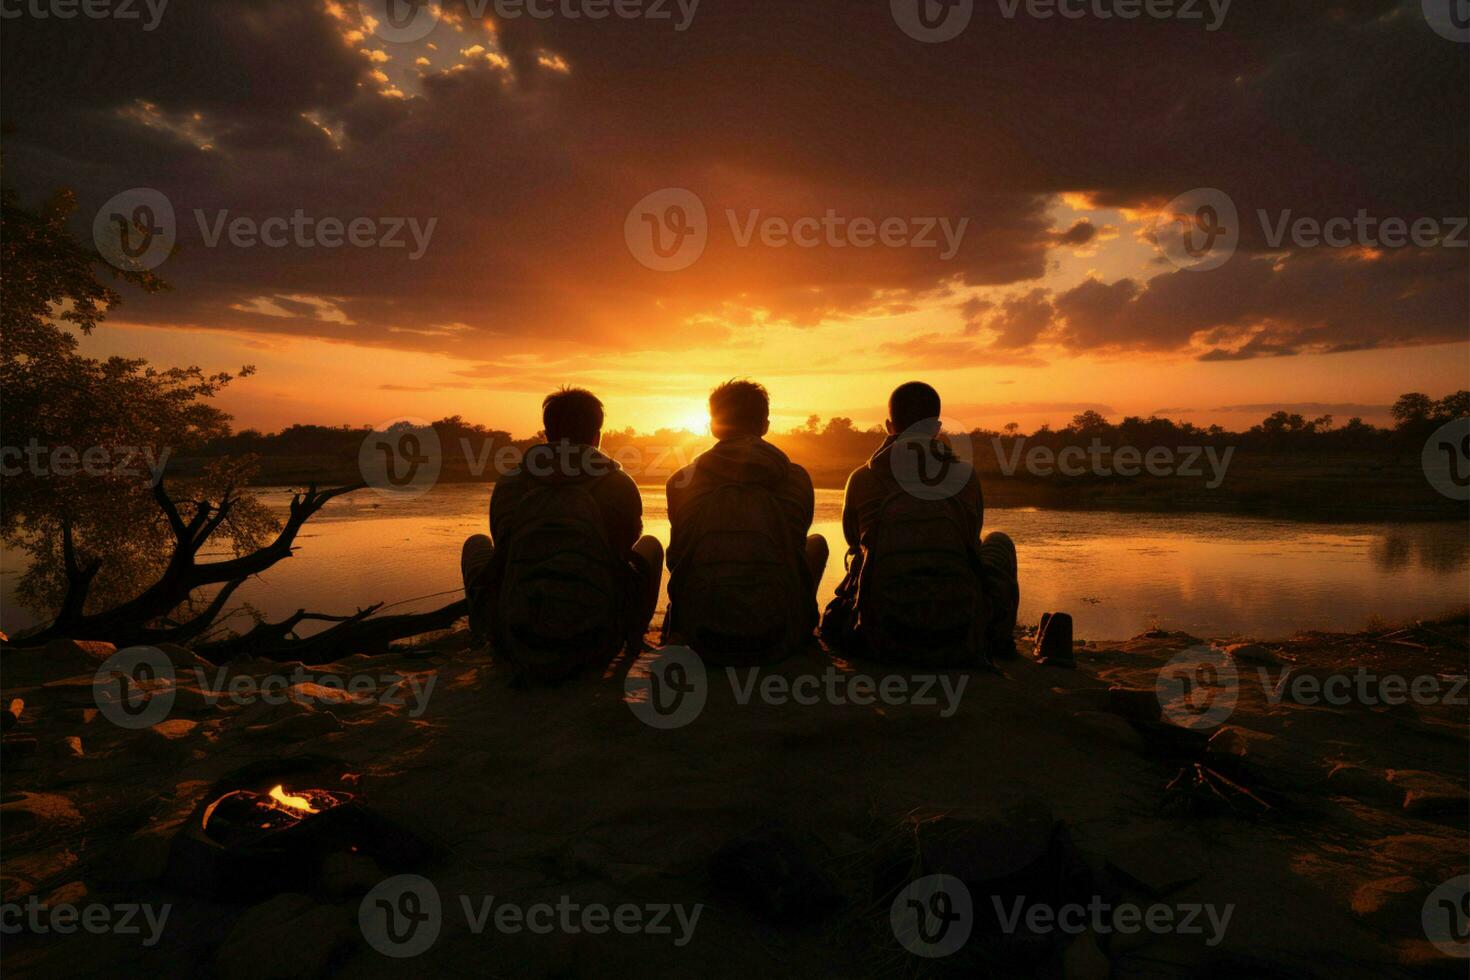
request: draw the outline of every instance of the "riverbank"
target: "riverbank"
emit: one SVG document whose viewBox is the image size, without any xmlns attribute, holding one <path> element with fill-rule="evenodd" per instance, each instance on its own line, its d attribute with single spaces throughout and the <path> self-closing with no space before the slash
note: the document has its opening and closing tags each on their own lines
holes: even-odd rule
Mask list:
<svg viewBox="0 0 1470 980">
<path fill-rule="evenodd" d="M 1022 465 L 1004 467 L 990 453 L 977 456 L 987 505 L 1002 507 L 1038 507 L 1059 510 L 1183 513 L 1225 513 L 1323 521 L 1470 521 L 1470 506 L 1442 495 L 1427 481 L 1419 459 L 1360 453 L 1266 453 L 1243 450 L 1209 457 L 1175 453 L 1169 475 L 1153 475 L 1145 469 L 1132 476 L 1087 471 L 1074 476 L 1057 471 L 1055 461 L 1037 473 Z M 255 484 L 261 486 L 351 483 L 363 479 L 355 458 L 316 456 L 262 456 Z M 644 454 L 647 465 L 628 467 L 641 486 L 660 487 L 695 451 L 678 454 Z M 435 482 L 445 484 L 492 484 L 496 474 L 495 466 L 475 467 L 452 453 L 444 459 Z M 862 458 L 815 461 L 799 458 L 819 489 L 842 489 L 852 468 L 862 464 Z M 183 476 L 197 471 L 204 461 L 181 458 L 170 463 Z"/>
<path fill-rule="evenodd" d="M 702 708 L 682 726 L 660 731 L 629 708 L 648 658 L 555 690 L 517 690 L 502 667 L 457 631 L 388 654 L 311 667 L 242 661 L 218 676 L 177 647 L 165 650 L 177 679 L 163 722 L 125 729 L 98 712 L 91 681 L 110 647 L 59 643 L 39 652 L 4 651 L 3 698 L 25 701 L 6 734 L 4 900 L 53 906 L 146 903 L 172 909 L 153 946 L 138 935 L 77 933 L 9 936 L 6 970 L 20 976 L 60 974 L 270 976 L 433 976 L 473 963 L 492 976 L 934 974 L 1004 962 L 1031 976 L 1255 974 L 1337 977 L 1463 976 L 1463 965 L 1434 946 L 1421 921 L 1434 889 L 1467 870 L 1466 712 L 1442 685 L 1439 703 L 1312 703 L 1300 680 L 1367 671 L 1449 679 L 1466 671 L 1465 619 L 1402 629 L 1304 636 L 1227 648 L 1239 682 L 1234 710 L 1216 726 L 1191 733 L 1156 695 L 1161 668 L 1200 642 L 1165 630 L 1078 647 L 1075 671 L 1017 659 L 992 672 L 950 671 L 919 695 L 920 676 L 807 655 L 766 671 L 758 689 L 711 670 Z M 175 842 L 202 805 L 242 780 L 349 793 L 378 820 L 427 847 L 350 853 L 332 833 L 315 840 L 307 859 L 262 893 L 201 895 L 187 886 L 194 859 Z M 1123 932 L 1093 921 L 1080 931 L 978 936 L 950 959 L 920 959 L 897 939 L 889 916 L 899 886 L 922 873 L 958 876 L 985 917 L 994 894 L 1062 867 L 1068 899 L 1094 895 L 1109 908 L 1211 909 L 1223 927 Z M 498 905 L 701 909 L 690 931 L 625 933 L 556 927 L 546 935 L 465 916 L 490 895 Z M 359 919 L 368 893 L 399 873 L 420 876 L 442 900 L 437 937 L 415 957 L 390 959 Z M 209 703 L 213 687 L 253 692 L 277 675 L 289 697 Z M 892 677 L 907 696 L 880 701 L 856 679 Z M 787 696 L 806 676 L 824 680 L 813 704 Z M 1281 695 L 1257 682 L 1258 670 L 1289 681 Z M 340 692 L 353 678 L 374 679 L 354 695 Z"/>
</svg>

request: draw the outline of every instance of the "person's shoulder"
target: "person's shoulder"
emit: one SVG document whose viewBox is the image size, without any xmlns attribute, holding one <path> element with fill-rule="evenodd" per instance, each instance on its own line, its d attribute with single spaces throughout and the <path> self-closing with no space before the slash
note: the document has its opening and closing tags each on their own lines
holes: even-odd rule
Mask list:
<svg viewBox="0 0 1470 980">
<path fill-rule="evenodd" d="M 687 487 L 698 467 L 699 462 L 703 454 L 701 454 L 674 472 L 668 479 L 665 484 L 666 493 Z"/>
<path fill-rule="evenodd" d="M 788 459 L 787 464 L 787 479 L 798 487 L 808 490 L 813 490 L 813 482 L 807 469 L 803 466 Z"/>
</svg>

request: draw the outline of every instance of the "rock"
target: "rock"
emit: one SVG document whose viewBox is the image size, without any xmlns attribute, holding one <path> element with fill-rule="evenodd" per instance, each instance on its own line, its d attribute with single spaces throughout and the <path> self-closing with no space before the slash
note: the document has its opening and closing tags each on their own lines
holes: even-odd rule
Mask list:
<svg viewBox="0 0 1470 980">
<path fill-rule="evenodd" d="M 6 835 L 27 834 L 38 831 L 49 835 L 54 833 L 59 836 L 68 830 L 83 825 L 83 816 L 72 800 L 59 794 L 22 792 L 0 804 L 0 822 L 4 823 Z"/>
<path fill-rule="evenodd" d="M 164 643 L 155 647 L 167 656 L 177 673 L 193 672 L 196 668 L 217 669 L 216 665 L 185 648 L 174 644 Z"/>
<path fill-rule="evenodd" d="M 1281 666 L 1282 662 L 1270 649 L 1258 643 L 1237 643 L 1227 645 L 1223 647 L 1225 653 L 1238 664 L 1248 665 Z"/>
<path fill-rule="evenodd" d="M 1391 784 L 1383 773 L 1350 764 L 1339 764 L 1328 773 L 1327 782 L 1330 791 L 1362 800 L 1400 803 L 1406 794 L 1404 790 Z"/>
<path fill-rule="evenodd" d="M 171 719 L 137 732 L 135 737 L 129 741 L 129 747 L 150 758 L 166 763 L 175 763 L 189 757 L 190 749 L 187 740 L 200 723 L 186 719 Z"/>
<path fill-rule="evenodd" d="M 326 973 L 334 955 L 354 941 L 355 934 L 349 912 L 340 906 L 316 904 L 308 895 L 284 893 L 246 911 L 235 924 L 217 953 L 216 967 L 222 980 L 259 980 L 266 977 L 290 980 L 318 977 Z"/>
<path fill-rule="evenodd" d="M 1404 812 L 1417 817 L 1463 816 L 1470 802 L 1470 798 L 1465 792 L 1441 793 L 1430 791 L 1411 790 L 1406 794 L 1403 805 Z"/>
<path fill-rule="evenodd" d="M 41 899 L 41 905 L 52 906 L 66 904 L 76 905 L 84 902 L 90 892 L 82 880 L 75 880 L 62 885 L 54 889 Z"/>
<path fill-rule="evenodd" d="M 709 870 L 712 884 L 739 896 L 753 912 L 773 923 L 791 924 L 817 921 L 842 904 L 842 898 L 825 874 L 810 861 L 801 845 L 785 831 L 775 827 L 765 827 L 733 839 L 721 847 L 710 859 Z"/>
<path fill-rule="evenodd" d="M 1073 720 L 1080 726 L 1086 738 L 1096 738 L 1135 752 L 1142 752 L 1146 747 L 1145 740 L 1131 724 L 1123 718 L 1107 712 L 1079 711 L 1072 715 Z"/>
<path fill-rule="evenodd" d="M 1109 711 L 1111 706 L 1109 690 L 1099 687 L 1083 687 L 1072 689 L 1053 687 L 1050 693 L 1056 698 L 1059 707 L 1070 712 L 1075 711 L 1104 712 Z"/>
<path fill-rule="evenodd" d="M 342 723 L 330 711 L 320 710 L 299 713 L 269 724 L 249 726 L 243 730 L 250 738 L 296 742 L 317 737 L 342 730 Z"/>
<path fill-rule="evenodd" d="M 1038 633 L 1034 654 L 1037 661 L 1044 665 L 1068 668 L 1074 668 L 1076 664 L 1073 646 L 1073 620 L 1069 614 L 1057 612 L 1044 617 Z"/>
<path fill-rule="evenodd" d="M 1062 956 L 1062 973 L 1064 980 L 1107 980 L 1111 975 L 1111 966 L 1107 957 L 1102 953 L 1093 932 L 1089 931 L 1076 937 L 1068 946 Z"/>
<path fill-rule="evenodd" d="M 7 769 L 35 754 L 37 746 L 37 741 L 34 737 L 24 736 L 6 736 L 0 743 L 0 769 Z"/>
<path fill-rule="evenodd" d="M 28 686 L 45 680 L 85 675 L 89 682 L 101 665 L 117 651 L 111 643 L 87 641 L 54 640 L 42 647 L 7 652 L 7 685 Z"/>
<path fill-rule="evenodd" d="M 1368 882 L 1358 888 L 1351 899 L 1351 908 L 1354 915 L 1377 927 L 1399 934 L 1410 934 L 1418 923 L 1429 888 L 1416 879 L 1406 876 L 1396 876 Z"/>
<path fill-rule="evenodd" d="M 62 742 L 61 753 L 63 756 L 73 758 L 80 758 L 84 757 L 83 745 L 79 736 L 69 736 L 64 738 Z"/>
<path fill-rule="evenodd" d="M 335 851 L 325 855 L 320 872 L 320 883 L 327 896 L 335 900 L 342 900 L 362 895 L 384 880 L 385 874 L 376 861 L 367 855 L 350 853 L 345 851 Z"/>
<path fill-rule="evenodd" d="M 1226 726 L 1219 729 L 1210 737 L 1206 749 L 1209 755 L 1227 759 L 1243 759 L 1249 755 L 1249 743 L 1247 738 L 1234 728 Z"/>
<path fill-rule="evenodd" d="M 153 881 L 162 878 L 167 870 L 171 844 L 167 833 L 144 831 L 125 839 L 109 851 L 104 858 L 91 863 L 91 875 L 99 881 L 111 884 L 117 884 Z"/>
<path fill-rule="evenodd" d="M 1391 770 L 1387 771 L 1387 781 L 1404 792 L 1403 809 L 1414 816 L 1435 816 L 1445 814 L 1463 814 L 1470 805 L 1470 795 L 1462 784 L 1436 773 L 1417 770 Z"/>
<path fill-rule="evenodd" d="M 1162 709 L 1157 691 L 1153 688 L 1145 689 L 1116 686 L 1108 689 L 1108 710 L 1130 721 L 1145 722 L 1158 722 L 1162 716 Z"/>
<path fill-rule="evenodd" d="M 350 693 L 338 687 L 328 686 L 309 681 L 291 685 L 285 694 L 291 701 L 313 708 L 329 705 L 334 707 L 370 709 L 378 705 L 376 700 L 370 696 Z"/>
<path fill-rule="evenodd" d="M 18 697 L 11 700 L 5 711 L 0 713 L 0 731 L 9 731 L 18 725 L 24 709 L 24 701 Z"/>
<path fill-rule="evenodd" d="M 1202 845 L 1192 838 L 1179 834 L 1160 834 L 1129 840 L 1109 847 L 1105 853 L 1108 866 L 1124 878 L 1154 895 L 1163 895 L 1199 878 L 1209 871 L 1210 861 Z"/>
<path fill-rule="evenodd" d="M 7 839 L 6 845 L 7 849 L 3 869 L 0 873 L 0 901 L 13 902 L 35 893 L 41 884 L 76 875 L 75 870 L 78 860 L 74 852 L 63 847 L 55 847 L 29 853 L 18 853 L 13 840 Z"/>
</svg>

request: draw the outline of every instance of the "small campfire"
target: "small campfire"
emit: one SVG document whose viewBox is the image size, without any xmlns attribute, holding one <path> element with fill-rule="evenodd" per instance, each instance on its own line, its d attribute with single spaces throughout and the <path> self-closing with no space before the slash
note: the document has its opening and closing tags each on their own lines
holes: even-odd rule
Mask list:
<svg viewBox="0 0 1470 980">
<path fill-rule="evenodd" d="M 287 791 L 283 784 L 277 784 L 266 793 L 242 789 L 227 793 L 206 806 L 201 818 L 201 829 L 212 840 L 226 847 L 238 846 L 293 828 L 305 820 L 355 800 L 352 794 L 321 789 L 304 789 L 297 792 Z"/>
<path fill-rule="evenodd" d="M 373 860 L 386 872 L 414 867 L 429 856 L 431 849 L 413 833 L 366 807 L 360 796 L 339 787 L 356 781 L 354 774 L 317 770 L 262 774 L 254 767 L 216 785 L 173 840 L 170 856 L 170 877 L 190 890 L 224 900 L 254 901 L 283 891 L 310 891 L 317 883 L 326 857 L 343 852 Z"/>
</svg>

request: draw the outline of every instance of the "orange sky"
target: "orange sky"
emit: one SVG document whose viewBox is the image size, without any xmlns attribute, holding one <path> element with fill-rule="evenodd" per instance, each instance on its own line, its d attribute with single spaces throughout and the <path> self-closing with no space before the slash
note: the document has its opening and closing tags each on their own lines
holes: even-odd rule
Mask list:
<svg viewBox="0 0 1470 980">
<path fill-rule="evenodd" d="M 1440 396 L 1470 384 L 1470 271 L 1463 248 L 1275 243 L 1259 214 L 1447 221 L 1470 211 L 1467 49 L 1436 34 L 1408 0 L 1371 0 L 1359 5 L 1235 5 L 1217 31 L 1186 22 L 1005 18 L 981 3 L 961 36 L 931 45 L 906 34 L 887 4 L 828 0 L 702 4 L 689 24 L 624 18 L 478 18 L 454 0 L 423 31 L 397 37 L 368 15 L 376 1 L 308 0 L 251 5 L 175 4 L 150 32 L 102 22 L 83 33 L 54 18 L 8 22 L 3 44 L 6 181 L 29 203 L 64 185 L 78 192 L 77 233 L 85 238 L 116 196 L 144 187 L 168 200 L 179 247 L 157 270 L 174 288 L 155 297 L 130 293 L 84 350 L 218 370 L 258 367 L 219 399 L 244 428 L 459 416 L 526 435 L 537 430 L 540 397 L 563 383 L 595 389 L 613 427 L 696 426 L 709 388 L 735 375 L 766 382 L 778 431 L 817 415 L 878 424 L 892 386 L 919 377 L 939 387 L 949 416 L 963 426 L 1062 425 L 1083 409 L 1246 427 L 1278 408 L 1386 423 L 1386 406 L 1407 390 Z M 216 220 L 270 221 L 299 213 L 314 220 L 433 223 L 421 249 L 270 247 L 210 239 Z M 1228 195 L 1240 241 L 1228 263 L 1204 272 L 1172 265 L 1153 232 L 1166 203 L 1201 188 Z M 953 248 L 863 247 L 825 237 L 806 248 L 743 235 L 762 220 L 810 221 L 824 217 L 948 224 Z M 706 211 L 699 257 L 673 271 L 651 267 L 636 238 L 641 202 L 685 188 Z M 116 63 L 168 65 L 168 72 L 115 72 Z"/>
</svg>

